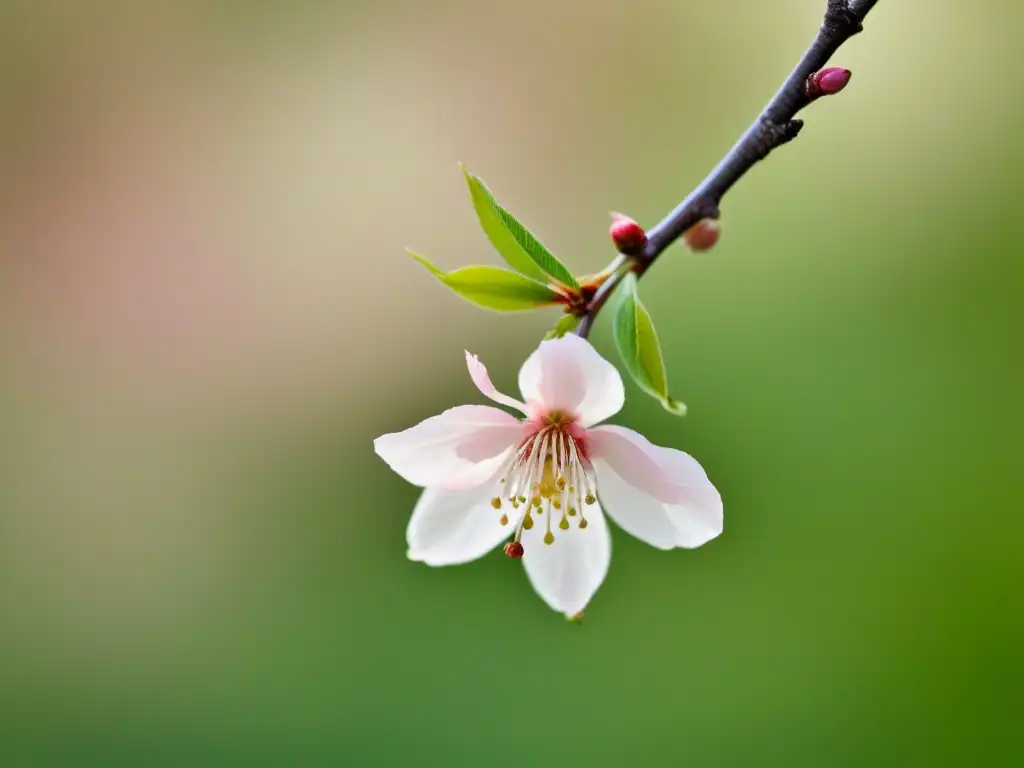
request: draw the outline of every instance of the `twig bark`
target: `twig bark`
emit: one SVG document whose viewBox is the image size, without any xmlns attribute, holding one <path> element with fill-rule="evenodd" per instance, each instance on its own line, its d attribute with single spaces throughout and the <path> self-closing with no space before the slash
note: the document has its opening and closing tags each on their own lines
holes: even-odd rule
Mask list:
<svg viewBox="0 0 1024 768">
<path fill-rule="evenodd" d="M 862 30 L 862 21 L 879 0 L 827 0 L 823 22 L 814 41 L 772 99 L 754 122 L 712 171 L 679 205 L 647 233 L 648 239 L 643 251 L 632 258 L 631 269 L 640 277 L 647 271 L 661 253 L 698 222 L 706 218 L 718 218 L 720 202 L 726 193 L 757 163 L 778 147 L 794 139 L 804 125 L 796 116 L 811 100 L 806 93 L 806 84 L 809 77 L 824 67 L 835 52 L 848 40 Z M 617 286 L 624 272 L 620 272 L 603 283 L 589 303 L 576 333 L 584 338 L 589 334 L 597 315 Z"/>
</svg>

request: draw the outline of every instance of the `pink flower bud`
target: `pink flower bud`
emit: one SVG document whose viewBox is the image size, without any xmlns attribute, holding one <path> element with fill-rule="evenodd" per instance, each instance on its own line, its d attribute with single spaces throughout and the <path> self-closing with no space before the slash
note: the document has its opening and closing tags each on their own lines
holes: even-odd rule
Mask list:
<svg viewBox="0 0 1024 768">
<path fill-rule="evenodd" d="M 811 75 L 808 79 L 806 85 L 807 96 L 811 99 L 826 95 L 836 94 L 845 88 L 852 76 L 852 71 L 837 67 L 827 67 Z"/>
<path fill-rule="evenodd" d="M 705 218 L 699 222 L 685 233 L 684 242 L 689 249 L 695 252 L 703 252 L 712 248 L 717 242 L 720 236 L 721 226 L 717 220 Z"/>
<path fill-rule="evenodd" d="M 621 214 L 612 213 L 613 221 L 610 227 L 609 232 L 615 246 L 620 253 L 631 255 L 639 252 L 646 245 L 647 237 L 642 227 L 634 220 Z"/>
</svg>

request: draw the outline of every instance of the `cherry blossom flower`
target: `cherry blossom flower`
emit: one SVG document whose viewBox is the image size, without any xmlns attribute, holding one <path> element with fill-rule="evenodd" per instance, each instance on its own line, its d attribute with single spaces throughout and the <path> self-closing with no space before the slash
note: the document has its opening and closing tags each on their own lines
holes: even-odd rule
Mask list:
<svg viewBox="0 0 1024 768">
<path fill-rule="evenodd" d="M 456 406 L 407 430 L 375 439 L 375 452 L 404 479 L 424 488 L 407 528 L 408 558 L 434 566 L 461 564 L 481 557 L 508 538 L 505 553 L 522 558 L 531 585 L 550 607 L 571 617 L 581 613 L 604 579 L 610 563 L 611 541 L 604 511 L 626 532 L 659 549 L 695 548 L 722 533 L 723 500 L 697 461 L 684 452 L 654 445 L 638 433 L 619 426 L 595 426 L 616 414 L 624 404 L 624 386 L 618 371 L 583 338 L 569 335 L 542 342 L 522 366 L 518 382 L 525 403 L 496 391 L 482 362 L 466 352 L 471 380 L 488 399 L 526 414 L 522 420 L 494 407 L 475 405 Z"/>
</svg>

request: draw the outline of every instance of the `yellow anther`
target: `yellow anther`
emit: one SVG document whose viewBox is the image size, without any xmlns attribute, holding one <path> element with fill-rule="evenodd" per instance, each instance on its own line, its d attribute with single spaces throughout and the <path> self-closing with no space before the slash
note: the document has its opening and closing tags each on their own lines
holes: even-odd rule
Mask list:
<svg viewBox="0 0 1024 768">
<path fill-rule="evenodd" d="M 533 525 L 533 520 L 529 513 L 524 517 L 522 525 L 523 529 L 528 530 L 532 529 Z"/>
<path fill-rule="evenodd" d="M 538 508 L 542 505 L 542 500 L 540 495 L 536 495 L 531 498 L 531 503 L 534 507 Z"/>
<path fill-rule="evenodd" d="M 518 509 L 520 505 L 518 499 L 514 499 L 513 501 L 512 499 L 512 505 L 514 509 Z"/>
<path fill-rule="evenodd" d="M 585 518 L 581 518 L 580 522 L 579 523 L 579 527 L 580 529 L 584 529 L 588 526 L 588 522 Z"/>
<path fill-rule="evenodd" d="M 554 509 L 560 509 L 562 508 L 562 504 L 560 500 L 559 499 L 555 499 L 553 500 L 552 501 L 552 505 Z"/>
<path fill-rule="evenodd" d="M 568 515 L 571 516 L 576 516 L 578 510 L 574 507 L 570 506 L 568 509 Z"/>
<path fill-rule="evenodd" d="M 594 495 L 588 493 L 584 500 L 587 505 L 592 505 L 596 503 L 596 499 Z"/>
<path fill-rule="evenodd" d="M 527 500 L 525 496 L 520 495 L 518 498 L 519 502 L 524 504 L 528 501 Z"/>
<path fill-rule="evenodd" d="M 491 504 L 494 509 L 500 509 L 502 505 L 502 501 L 499 497 L 495 497 L 491 499 Z"/>
<path fill-rule="evenodd" d="M 565 477 L 561 476 L 557 478 L 556 484 L 559 490 L 564 490 L 566 485 L 566 481 Z"/>
<path fill-rule="evenodd" d="M 549 530 L 544 537 L 544 544 L 550 545 L 554 543 L 554 536 Z"/>
<path fill-rule="evenodd" d="M 507 514 L 503 514 L 500 519 L 500 524 L 503 526 L 507 525 L 509 521 Z"/>
<path fill-rule="evenodd" d="M 569 523 L 566 517 L 563 517 L 559 524 L 559 528 L 563 530 L 569 530 Z"/>
<path fill-rule="evenodd" d="M 571 485 L 568 490 L 570 494 L 574 494 L 576 491 L 576 487 Z"/>
</svg>

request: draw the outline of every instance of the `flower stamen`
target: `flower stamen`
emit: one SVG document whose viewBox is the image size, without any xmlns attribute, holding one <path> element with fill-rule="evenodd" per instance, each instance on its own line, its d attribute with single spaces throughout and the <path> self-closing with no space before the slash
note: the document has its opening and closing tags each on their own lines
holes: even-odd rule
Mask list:
<svg viewBox="0 0 1024 768">
<path fill-rule="evenodd" d="M 548 545 L 555 543 L 554 523 L 562 532 L 570 529 L 569 517 L 579 518 L 578 528 L 587 528 L 587 521 L 580 512 L 583 506 L 596 503 L 596 483 L 582 449 L 572 430 L 573 419 L 562 412 L 553 412 L 540 420 L 537 431 L 525 439 L 518 447 L 499 483 L 505 486 L 504 493 L 491 500 L 495 510 L 506 509 L 501 501 L 506 497 L 515 512 L 510 516 L 515 525 L 515 542 L 519 543 L 523 531 L 530 531 L 535 524 L 534 516 L 542 516 L 546 513 L 543 540 Z M 509 523 L 510 515 L 506 513 L 501 518 L 503 526 Z"/>
</svg>

